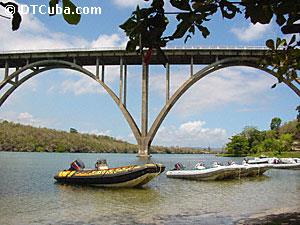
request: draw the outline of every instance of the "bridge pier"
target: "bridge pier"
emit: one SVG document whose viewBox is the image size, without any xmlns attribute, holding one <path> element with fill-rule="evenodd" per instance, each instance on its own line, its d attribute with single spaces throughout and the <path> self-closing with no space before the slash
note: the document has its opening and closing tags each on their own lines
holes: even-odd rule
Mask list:
<svg viewBox="0 0 300 225">
<path fill-rule="evenodd" d="M 139 147 L 138 152 L 138 157 L 143 158 L 148 158 L 152 156 L 148 153 L 150 153 L 150 149 L 149 138 L 147 137 L 141 137 L 140 142 L 139 144 L 138 142 Z"/>
<path fill-rule="evenodd" d="M 139 149 L 138 156 L 141 157 L 149 157 L 149 144 L 147 134 L 148 136 L 148 105 L 149 85 L 149 65 L 143 62 L 142 69 L 142 101 L 141 120 L 141 136 L 139 145 Z"/>
</svg>

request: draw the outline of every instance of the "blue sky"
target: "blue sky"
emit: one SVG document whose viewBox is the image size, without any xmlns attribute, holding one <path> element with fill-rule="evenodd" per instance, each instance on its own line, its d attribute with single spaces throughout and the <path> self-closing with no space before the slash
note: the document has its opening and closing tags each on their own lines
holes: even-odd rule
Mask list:
<svg viewBox="0 0 300 225">
<path fill-rule="evenodd" d="M 214 73 L 195 84 L 179 101 L 167 117 L 154 140 L 154 144 L 173 146 L 208 146 L 217 147 L 224 146 L 230 136 L 239 132 L 246 126 L 252 125 L 262 129 L 268 129 L 272 117 L 280 117 L 284 122 L 294 119 L 296 115 L 295 107 L 300 104 L 299 98 L 286 85 L 280 85 L 274 89 L 269 88 L 277 81 L 264 72 L 244 67 L 234 67 Z M 98 84 L 78 73 L 62 70 L 54 70 L 39 75 L 30 80 L 13 93 L 0 109 L 0 118 L 31 125 L 67 130 L 72 126 L 82 132 L 109 135 L 135 143 L 133 136 L 127 124 L 115 104 Z M 61 16 L 50 17 L 46 15 L 24 15 L 21 27 L 17 32 L 11 32 L 9 21 L 0 18 L 1 31 L 0 36 L 0 51 L 14 50 L 83 48 L 123 47 L 126 42 L 126 37 L 118 27 L 127 18 L 138 3 L 144 4 L 142 0 L 95 0 L 85 1 L 73 0 L 79 6 L 102 6 L 102 15 L 83 15 L 80 24 L 76 26 L 68 25 Z M 220 46 L 264 46 L 265 40 L 281 35 L 275 22 L 268 25 L 252 25 L 241 16 L 232 21 L 224 20 L 218 15 L 206 24 L 212 33 L 206 40 L 198 33 L 185 45 L 182 40 L 172 42 L 169 46 L 199 46 L 203 47 Z M 162 107 L 165 99 L 164 92 L 164 68 L 160 66 L 153 66 L 150 70 L 150 103 L 149 107 L 150 125 Z M 141 92 L 141 68 L 130 66 L 128 73 L 128 109 L 140 125 Z M 189 66 L 171 66 L 171 94 L 187 79 L 189 73 Z M 106 77 L 107 84 L 118 93 L 118 67 L 108 67 Z M 175 18 L 170 17 L 170 27 L 165 33 L 172 33 L 176 27 Z M 44 1 L 17 1 L 24 4 L 48 4 Z M 168 5 L 167 11 L 176 11 Z M 89 68 L 92 72 L 95 68 Z M 201 67 L 197 66 L 195 71 Z"/>
</svg>

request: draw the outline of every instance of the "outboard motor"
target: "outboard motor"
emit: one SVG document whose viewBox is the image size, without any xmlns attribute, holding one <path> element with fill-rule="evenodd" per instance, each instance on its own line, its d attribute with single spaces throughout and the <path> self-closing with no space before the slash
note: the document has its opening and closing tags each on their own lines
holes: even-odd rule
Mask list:
<svg viewBox="0 0 300 225">
<path fill-rule="evenodd" d="M 76 160 L 72 162 L 69 170 L 74 170 L 79 171 L 85 168 L 85 164 L 79 159 Z"/>
<path fill-rule="evenodd" d="M 204 163 L 200 162 L 201 163 L 197 163 L 195 166 L 195 169 L 202 170 L 202 169 L 206 169 Z"/>
<path fill-rule="evenodd" d="M 216 168 L 221 166 L 223 165 L 217 162 L 213 162 L 213 168 Z"/>
<path fill-rule="evenodd" d="M 106 160 L 104 159 L 100 160 L 96 160 L 98 161 L 95 163 L 95 169 L 99 170 L 104 169 L 108 169 L 108 165 Z"/>
<path fill-rule="evenodd" d="M 174 170 L 180 170 L 184 169 L 184 166 L 180 163 L 176 163 L 174 167 Z"/>
</svg>

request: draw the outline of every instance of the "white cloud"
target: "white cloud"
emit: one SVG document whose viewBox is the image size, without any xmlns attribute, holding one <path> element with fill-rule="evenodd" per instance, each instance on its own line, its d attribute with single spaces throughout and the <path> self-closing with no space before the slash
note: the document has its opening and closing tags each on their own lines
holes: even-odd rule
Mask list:
<svg viewBox="0 0 300 225">
<path fill-rule="evenodd" d="M 29 125 L 37 127 L 51 127 L 56 124 L 58 123 L 53 119 L 38 118 L 31 114 L 27 112 L 23 112 L 19 113 L 9 111 L 3 112 L 5 111 L 1 111 L 0 114 L 0 118 L 3 120 L 11 121 L 17 123 L 26 124 L 24 125 Z"/>
<path fill-rule="evenodd" d="M 125 47 L 126 40 L 123 36 L 122 39 L 119 34 L 105 35 L 100 35 L 96 40 L 92 41 L 76 36 L 54 31 L 49 30 L 38 18 L 33 15 L 29 14 L 23 14 L 22 17 L 22 22 L 20 27 L 18 31 L 11 31 L 11 20 L 0 19 L 0 25 L 3 29 L 0 33 L 0 39 L 6 41 L 1 41 L 0 46 L 0 51 L 17 50 L 29 50 L 52 49 L 77 48 L 90 48 L 113 47 Z M 0 12 L 1 14 L 5 13 L 1 6 Z"/>
<path fill-rule="evenodd" d="M 121 38 L 118 34 L 114 34 L 110 35 L 100 35 L 96 40 L 91 43 L 90 47 L 95 48 L 99 48 L 116 47 L 120 47 L 125 48 L 127 42 L 126 40 Z"/>
<path fill-rule="evenodd" d="M 37 121 L 30 113 L 26 112 L 23 112 L 19 114 L 17 118 L 17 120 L 23 123 L 27 124 L 31 124 L 36 122 Z"/>
<path fill-rule="evenodd" d="M 114 4 L 120 7 L 133 7 L 139 5 L 141 6 L 146 4 L 145 3 L 143 0 L 113 0 Z"/>
<path fill-rule="evenodd" d="M 37 18 L 32 15 L 28 14 L 22 16 L 22 23 L 18 31 L 11 31 L 10 25 L 10 21 L 0 20 L 0 25 L 5 31 L 0 32 L 0 39 L 5 41 L 0 42 L 0 50 L 4 51 L 11 50 L 24 50 L 49 49 L 57 49 L 77 47 L 77 48 L 86 46 L 88 43 L 87 41 L 81 38 L 76 37 L 57 32 L 53 32 L 47 29 Z"/>
<path fill-rule="evenodd" d="M 207 146 L 215 147 L 219 147 L 223 146 L 226 142 L 228 138 L 228 134 L 227 134 L 226 130 L 219 128 L 205 128 L 206 122 L 204 121 L 192 121 L 181 124 L 179 127 L 174 126 L 164 127 L 164 126 L 159 129 L 157 134 L 154 140 L 154 145 L 161 145 L 172 146 L 176 145 L 180 146 L 201 147 L 209 147 Z"/>
<path fill-rule="evenodd" d="M 245 106 L 258 102 L 262 103 L 266 100 L 260 97 L 265 91 L 270 89 L 271 84 L 275 81 L 273 78 L 266 76 L 259 76 L 260 71 L 243 67 L 239 67 L 237 68 L 227 68 L 216 72 L 200 80 L 181 97 L 178 102 L 179 107 L 174 106 L 176 111 L 183 115 L 189 115 L 195 113 L 200 113 L 204 111 L 213 109 L 217 107 L 218 108 L 228 104 L 236 103 Z M 171 87 L 172 93 L 188 78 L 187 71 L 178 70 L 172 74 Z M 162 81 L 165 75 L 159 75 L 152 78 L 153 83 L 150 85 L 164 97 L 165 92 L 165 83 Z"/>
<path fill-rule="evenodd" d="M 92 94 L 107 94 L 107 93 L 101 85 L 97 82 L 93 80 L 89 77 L 77 72 L 69 70 L 65 70 L 62 76 L 63 76 L 67 79 L 60 83 L 53 83 L 48 89 L 48 93 L 63 93 L 61 94 L 69 93 L 73 94 L 77 96 L 79 95 Z M 106 85 L 111 86 L 119 77 L 119 66 L 108 66 L 110 67 L 105 67 L 105 81 Z M 95 74 L 95 67 L 86 67 L 84 68 Z"/>
<path fill-rule="evenodd" d="M 105 35 L 99 35 L 98 38 L 93 41 L 89 41 L 79 37 L 62 33 L 51 31 L 39 20 L 34 15 L 22 15 L 22 23 L 20 29 L 15 32 L 11 31 L 10 25 L 10 21 L 4 19 L 0 20 L 0 26 L 6 28 L 5 32 L 0 32 L 0 39 L 5 41 L 0 42 L 0 51 L 20 50 L 56 49 L 73 48 L 94 48 L 121 47 L 125 47 L 126 43 L 126 39 L 118 34 Z M 52 91 L 66 93 L 71 92 L 76 95 L 96 93 L 105 93 L 98 83 L 81 75 L 76 77 L 77 78 L 68 79 L 60 84 L 61 85 L 54 84 L 47 90 Z M 109 84 L 113 83 L 119 75 L 118 68 L 116 67 L 105 67 L 105 82 Z M 76 74 L 74 71 L 64 70 L 64 74 Z M 94 73 L 95 73 L 95 67 L 85 67 Z M 37 85 L 37 80 L 34 80 L 34 87 L 30 90 L 35 90 Z M 31 82 L 32 78 L 28 81 Z"/>
<path fill-rule="evenodd" d="M 255 24 L 255 25 L 251 23 L 248 27 L 234 28 L 231 29 L 231 33 L 232 32 L 236 35 L 239 40 L 248 42 L 249 41 L 258 40 L 264 37 L 266 33 L 270 31 L 272 27 L 272 25 L 271 23 L 266 25 L 260 24 L 259 23 Z"/>
<path fill-rule="evenodd" d="M 98 83 L 86 77 L 83 77 L 77 80 L 67 80 L 62 83 L 59 89 L 63 90 L 62 91 L 62 93 L 66 93 L 70 92 L 76 95 L 87 94 L 94 94 L 98 93 L 101 94 L 105 92 L 103 90 Z"/>
</svg>

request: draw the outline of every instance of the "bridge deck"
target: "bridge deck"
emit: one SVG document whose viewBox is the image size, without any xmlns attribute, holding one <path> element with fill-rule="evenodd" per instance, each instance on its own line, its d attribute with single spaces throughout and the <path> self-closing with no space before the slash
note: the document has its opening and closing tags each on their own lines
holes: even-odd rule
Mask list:
<svg viewBox="0 0 300 225">
<path fill-rule="evenodd" d="M 58 60 L 62 60 L 71 62 L 75 59 L 77 64 L 84 66 L 96 65 L 96 59 L 98 56 L 100 64 L 109 65 L 120 65 L 120 57 L 123 57 L 124 62 L 128 65 L 141 65 L 141 56 L 135 52 L 128 52 L 124 50 L 71 50 L 50 50 L 15 52 L 0 52 L 0 68 L 5 68 L 5 61 L 7 61 L 10 67 L 19 67 L 25 65 L 28 61 L 31 63 L 37 61 L 53 59 Z M 193 63 L 205 65 L 215 62 L 217 58 L 220 60 L 229 57 L 239 57 L 243 56 L 248 57 L 259 57 L 264 55 L 267 50 L 262 48 L 200 48 L 196 49 L 164 49 L 165 54 L 167 57 L 170 64 L 175 64 L 182 65 L 191 63 L 191 56 L 193 56 Z M 155 51 L 150 63 L 151 64 L 161 64 L 159 57 L 155 57 L 156 53 Z"/>
</svg>

